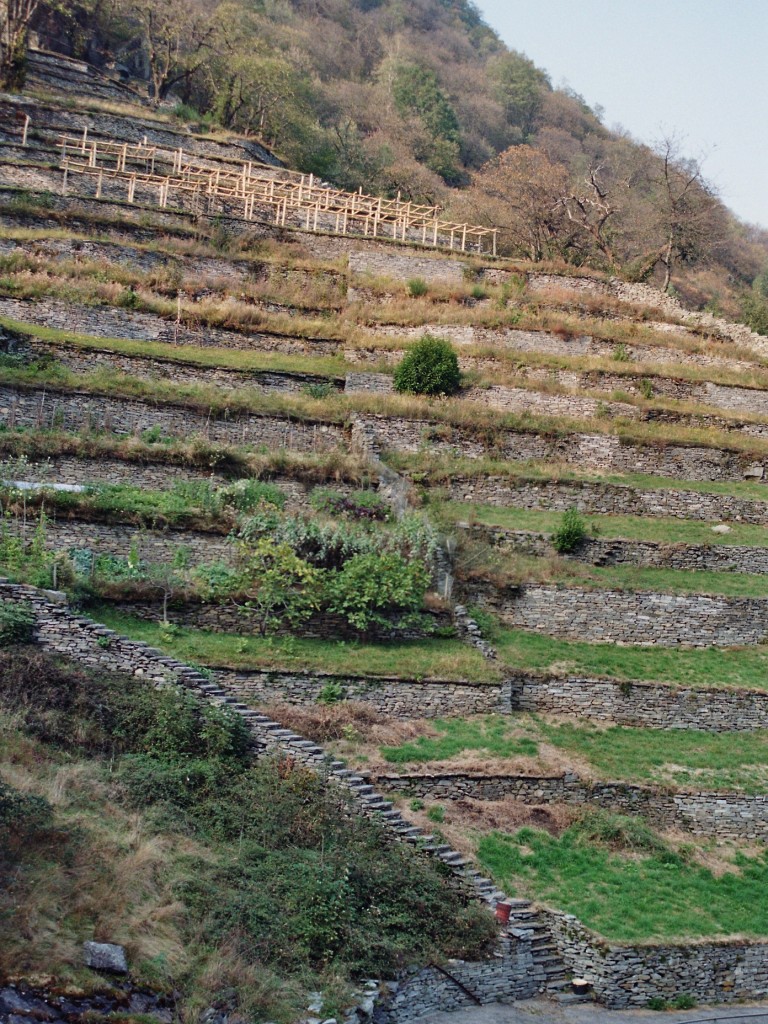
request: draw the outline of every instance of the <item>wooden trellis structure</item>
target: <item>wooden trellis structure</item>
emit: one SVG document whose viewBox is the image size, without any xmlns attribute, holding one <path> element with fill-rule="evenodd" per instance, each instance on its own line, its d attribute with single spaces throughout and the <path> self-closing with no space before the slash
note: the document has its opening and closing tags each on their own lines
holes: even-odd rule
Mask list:
<svg viewBox="0 0 768 1024">
<path fill-rule="evenodd" d="M 172 193 L 184 193 L 199 197 L 215 197 L 242 211 L 243 220 L 253 220 L 256 210 L 270 210 L 276 224 L 285 226 L 290 215 L 292 225 L 312 231 L 321 230 L 343 235 L 358 234 L 453 249 L 482 251 L 487 243 L 490 253 L 496 255 L 497 229 L 443 220 L 438 207 L 419 204 L 367 195 L 361 191 L 352 193 L 326 186 L 314 177 L 253 161 L 241 164 L 223 163 L 213 167 L 184 153 L 182 149 L 170 150 L 150 145 L 145 141 L 135 144 L 89 139 L 87 127 L 81 137 L 62 136 L 59 140 L 60 164 L 64 177 L 64 192 L 70 173 L 86 174 L 96 178 L 96 196 L 100 197 L 105 178 L 126 181 L 128 202 L 134 202 L 137 185 L 156 190 L 159 207 L 166 208 Z"/>
</svg>

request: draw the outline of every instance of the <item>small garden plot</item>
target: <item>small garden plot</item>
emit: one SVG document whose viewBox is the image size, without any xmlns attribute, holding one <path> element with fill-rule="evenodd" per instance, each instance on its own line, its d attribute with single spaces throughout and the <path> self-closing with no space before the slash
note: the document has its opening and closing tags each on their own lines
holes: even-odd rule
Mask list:
<svg viewBox="0 0 768 1024">
<path fill-rule="evenodd" d="M 535 727 L 526 717 L 520 722 L 501 717 L 488 716 L 480 718 L 436 720 L 429 730 L 437 735 L 421 736 L 399 746 L 383 747 L 381 753 L 387 762 L 395 764 L 414 764 L 449 760 L 473 752 L 485 755 L 490 758 L 505 759 L 519 756 L 536 757 L 539 751 Z"/>
<path fill-rule="evenodd" d="M 510 895 L 532 897 L 552 907 L 574 914 L 587 926 L 611 941 L 638 942 L 737 935 L 760 937 L 768 936 L 768 901 L 764 898 L 768 879 L 768 852 L 718 849 L 706 846 L 674 847 L 642 825 L 638 819 L 591 813 L 556 837 L 539 829 L 525 828 L 511 835 L 496 831 L 479 839 L 476 852 L 482 865 Z"/>
</svg>

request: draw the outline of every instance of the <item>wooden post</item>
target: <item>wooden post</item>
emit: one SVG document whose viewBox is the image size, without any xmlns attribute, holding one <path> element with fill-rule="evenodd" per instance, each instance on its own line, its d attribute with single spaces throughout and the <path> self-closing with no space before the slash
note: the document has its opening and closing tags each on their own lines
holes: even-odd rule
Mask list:
<svg viewBox="0 0 768 1024">
<path fill-rule="evenodd" d="M 97 148 L 96 143 L 93 143 L 90 150 L 89 161 L 89 166 L 95 168 L 97 164 Z"/>
<path fill-rule="evenodd" d="M 101 198 L 102 193 L 102 189 L 103 169 L 99 169 L 97 181 L 96 194 L 96 198 Z"/>
<path fill-rule="evenodd" d="M 466 250 L 467 227 L 464 223 L 462 233 L 462 246 L 461 244 L 462 252 Z"/>
<path fill-rule="evenodd" d="M 25 115 L 25 120 L 23 129 L 22 134 L 22 147 L 26 147 L 27 143 L 28 132 L 30 121 L 30 115 Z"/>
<path fill-rule="evenodd" d="M 132 204 L 134 202 L 134 198 L 136 182 L 136 177 L 134 173 L 130 178 L 128 184 L 128 202 Z"/>
<path fill-rule="evenodd" d="M 439 223 L 436 218 L 434 222 L 433 242 L 433 246 L 437 248 L 438 242 L 438 231 Z"/>
<path fill-rule="evenodd" d="M 496 228 L 492 233 L 493 241 L 493 246 L 492 250 L 494 258 L 497 254 L 497 236 L 498 232 Z"/>
<path fill-rule="evenodd" d="M 82 142 L 81 147 L 82 153 L 84 154 L 86 150 L 86 145 L 88 132 L 88 128 L 86 124 L 83 130 Z"/>
<path fill-rule="evenodd" d="M 318 227 L 318 218 L 320 206 L 319 207 L 319 200 L 315 205 L 314 209 L 313 228 L 314 231 L 317 231 Z"/>
<path fill-rule="evenodd" d="M 454 245 L 454 237 L 455 229 L 451 227 L 450 238 L 450 247 L 453 251 Z"/>
<path fill-rule="evenodd" d="M 127 144 L 123 144 L 122 153 L 118 155 L 118 171 L 125 172 L 126 166 Z"/>
</svg>

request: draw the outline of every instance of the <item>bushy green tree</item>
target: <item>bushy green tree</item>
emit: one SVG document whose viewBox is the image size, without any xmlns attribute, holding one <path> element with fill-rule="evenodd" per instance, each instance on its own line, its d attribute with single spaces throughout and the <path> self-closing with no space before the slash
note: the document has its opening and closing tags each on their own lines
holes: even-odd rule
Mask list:
<svg viewBox="0 0 768 1024">
<path fill-rule="evenodd" d="M 429 571 L 422 561 L 407 560 L 397 552 L 374 552 L 352 556 L 344 565 L 340 571 L 329 577 L 327 584 L 329 611 L 343 615 L 356 630 L 365 631 L 375 624 L 387 624 L 387 614 L 412 614 L 420 611 L 429 579 Z"/>
<path fill-rule="evenodd" d="M 426 395 L 453 394 L 459 389 L 461 377 L 457 356 L 451 344 L 445 339 L 426 334 L 409 351 L 395 370 L 394 379 L 394 386 L 397 391 Z"/>
</svg>

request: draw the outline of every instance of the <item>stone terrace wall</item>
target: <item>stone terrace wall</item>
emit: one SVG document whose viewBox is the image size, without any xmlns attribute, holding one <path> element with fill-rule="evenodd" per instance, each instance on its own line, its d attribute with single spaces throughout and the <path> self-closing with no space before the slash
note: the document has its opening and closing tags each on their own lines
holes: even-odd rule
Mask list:
<svg viewBox="0 0 768 1024">
<path fill-rule="evenodd" d="M 280 701 L 298 705 L 315 704 L 325 686 L 340 687 L 344 699 L 364 702 L 379 712 L 393 718 L 429 718 L 454 715 L 460 716 L 477 714 L 498 713 L 509 710 L 509 696 L 504 697 L 505 687 L 499 683 L 474 683 L 458 680 L 416 680 L 404 678 L 341 675 L 328 673 L 277 671 L 239 671 L 217 669 L 217 679 L 246 703 L 258 704 Z"/>
<path fill-rule="evenodd" d="M 530 944 L 524 931 L 514 929 L 512 939 L 502 939 L 498 956 L 482 965 L 452 960 L 446 963 L 444 968 L 430 967 L 405 979 L 383 1009 L 383 1019 L 390 1024 L 407 1024 L 430 1014 L 449 1012 L 474 1006 L 480 1003 L 510 1003 L 534 996 L 538 990 L 538 979 Z M 468 995 L 467 989 L 475 998 Z"/>
<path fill-rule="evenodd" d="M 641 591 L 591 590 L 567 586 L 527 585 L 502 592 L 490 587 L 470 589 L 471 600 L 492 609 L 509 625 L 542 633 L 596 643 L 604 642 L 668 646 L 727 646 L 760 644 L 768 632 L 768 599 L 715 596 L 696 594 L 681 595 Z"/>
<path fill-rule="evenodd" d="M 575 480 L 532 480 L 498 477 L 464 477 L 456 475 L 446 485 L 450 500 L 503 507 L 508 506 L 559 511 L 574 507 L 583 513 L 606 514 L 622 514 L 657 517 L 668 517 L 713 522 L 726 520 L 768 525 L 768 488 L 765 500 L 748 499 L 719 494 L 662 488 L 637 488 L 625 485 Z"/>
<path fill-rule="evenodd" d="M 439 800 L 498 800 L 508 797 L 527 805 L 563 804 L 581 806 L 597 806 L 616 813 L 641 816 L 662 829 L 679 828 L 697 835 L 752 841 L 768 841 L 768 797 L 721 792 L 672 792 L 620 782 L 585 781 L 570 773 L 561 776 L 481 775 L 462 773 L 381 774 L 371 773 L 372 781 L 383 791 Z"/>
<path fill-rule="evenodd" d="M 630 681 L 549 674 L 517 671 L 506 682 L 501 702 L 509 701 L 506 711 L 544 712 L 606 722 L 660 729 L 694 729 L 714 732 L 725 731 L 749 731 L 768 728 L 768 691 L 748 689 L 727 689 L 674 685 L 641 681 Z"/>
<path fill-rule="evenodd" d="M 197 347 L 218 347 L 249 350 L 316 354 L 334 353 L 339 348 L 339 342 L 298 338 L 256 330 L 234 331 L 203 325 L 176 324 L 175 320 L 167 319 L 154 314 L 108 306 L 91 306 L 66 303 L 51 299 L 31 302 L 9 298 L 0 298 L 0 315 L 29 324 L 70 331 L 95 337 L 103 337 L 137 341 L 159 341 L 174 345 L 191 345 Z"/>
<path fill-rule="evenodd" d="M 599 566 L 616 565 L 668 568 L 679 570 L 729 571 L 756 574 L 768 574 L 768 548 L 724 544 L 694 545 L 679 543 L 674 544 L 620 539 L 603 540 L 588 537 L 567 557 Z M 470 533 L 499 547 L 533 556 L 550 557 L 556 554 L 549 535 L 527 531 L 515 531 L 473 524 Z"/>
<path fill-rule="evenodd" d="M 0 255 L 22 255 L 33 258 L 70 260 L 75 263 L 98 262 L 128 268 L 132 271 L 146 274 L 169 271 L 178 274 L 184 284 L 198 286 L 208 278 L 234 285 L 266 272 L 267 266 L 246 260 L 207 257 L 143 248 L 118 243 L 83 239 L 53 237 L 17 240 L 8 238 L 0 240 Z"/>
<path fill-rule="evenodd" d="M 0 479 L 13 481 L 22 480 L 27 482 L 76 485 L 125 484 L 150 489 L 165 490 L 177 483 L 200 482 L 224 483 L 225 477 L 212 471 L 208 472 L 163 462 L 153 463 L 104 458 L 77 458 L 73 456 L 58 456 L 50 459 L 23 461 L 16 459 L 0 460 Z"/>
<path fill-rule="evenodd" d="M 310 374 L 263 371 L 242 371 L 168 358 L 127 355 L 103 348 L 43 342 L 31 336 L 16 337 L 10 336 L 0 328 L 0 350 L 18 354 L 31 361 L 42 356 L 55 359 L 60 365 L 74 373 L 85 374 L 105 369 L 148 380 L 171 380 L 179 384 L 219 387 L 225 389 L 250 389 L 266 393 L 299 393 L 312 384 L 323 384 L 341 390 L 344 384 L 341 379 Z"/>
<path fill-rule="evenodd" d="M 287 419 L 249 414 L 235 414 L 230 418 L 208 416 L 205 412 L 169 403 L 159 406 L 144 401 L 114 398 L 86 392 L 45 391 L 0 386 L 0 423 L 5 423 L 8 428 L 29 427 L 40 429 L 54 427 L 75 432 L 85 429 L 109 431 L 120 434 L 136 434 L 156 426 L 168 435 L 184 438 L 200 436 L 226 444 L 263 446 L 269 450 L 285 448 L 307 452 L 326 451 L 346 447 L 344 431 L 339 426 L 306 422 L 293 422 Z"/>
<path fill-rule="evenodd" d="M 552 332 L 511 328 L 487 328 L 473 325 L 427 324 L 416 327 L 380 323 L 365 329 L 373 337 L 381 336 L 401 339 L 405 342 L 429 333 L 448 338 L 458 346 L 475 345 L 488 350 L 490 354 L 501 348 L 512 351 L 559 356 L 590 356 L 615 359 L 620 344 L 623 356 L 632 361 L 655 365 L 664 364 L 749 372 L 755 369 L 755 361 L 748 358 L 738 358 L 707 348 L 703 351 L 689 351 L 681 347 L 675 348 L 649 341 L 623 342 L 583 335 L 564 336 Z M 579 379 L 580 371 L 556 371 L 539 367 L 525 367 L 531 377 L 541 373 L 551 380 L 556 372 L 558 380 Z M 616 384 L 616 390 L 628 390 L 621 384 Z"/>
<path fill-rule="evenodd" d="M 232 562 L 237 554 L 234 547 L 220 534 L 189 530 L 155 530 L 137 527 L 133 525 L 51 518 L 46 521 L 45 548 L 57 551 L 90 550 L 96 553 L 127 557 L 135 550 L 140 559 L 149 562 L 169 562 L 178 553 L 183 552 L 191 565 L 221 561 Z M 24 526 L 16 519 L 8 531 L 32 540 L 37 523 L 35 519 L 29 518 Z"/>
<path fill-rule="evenodd" d="M 596 998 L 610 1008 L 643 1007 L 655 996 L 671 1001 L 682 995 L 692 996 L 697 1003 L 727 1003 L 764 998 L 768 992 L 768 948 L 766 944 L 741 940 L 679 944 L 636 946 L 609 944 L 589 931 L 572 915 L 549 911 L 546 918 L 561 954 L 572 973 L 591 982 Z"/>
<path fill-rule="evenodd" d="M 632 443 L 612 435 L 574 433 L 561 437 L 511 430 L 491 431 L 487 441 L 481 432 L 428 421 L 360 417 L 361 423 L 373 430 L 384 449 L 414 453 L 425 450 L 469 458 L 493 457 L 513 461 L 553 461 L 586 469 L 618 473 L 627 472 L 648 474 L 693 481 L 743 480 L 745 469 L 754 462 L 754 457 L 732 451 L 675 444 L 659 445 Z"/>
<path fill-rule="evenodd" d="M 225 686 L 249 703 L 257 704 L 281 701 L 298 705 L 313 705 L 326 685 L 340 686 L 343 699 L 363 701 L 389 717 L 406 719 L 459 716 L 490 713 L 509 714 L 521 711 L 544 712 L 603 722 L 663 729 L 692 729 L 714 732 L 768 730 L 768 691 L 684 686 L 640 681 L 629 681 L 517 671 L 502 682 L 474 683 L 469 681 L 360 676 L 304 671 L 238 671 L 220 668 L 217 672 Z"/>
<path fill-rule="evenodd" d="M 349 271 L 354 274 L 364 274 L 406 282 L 410 280 L 420 278 L 430 283 L 461 284 L 465 279 L 465 264 L 456 259 L 425 257 L 407 250 L 398 251 L 370 250 L 366 248 L 349 251 Z"/>
</svg>

